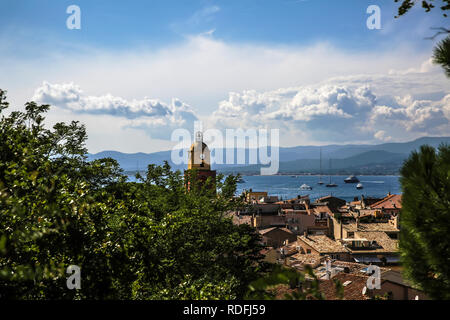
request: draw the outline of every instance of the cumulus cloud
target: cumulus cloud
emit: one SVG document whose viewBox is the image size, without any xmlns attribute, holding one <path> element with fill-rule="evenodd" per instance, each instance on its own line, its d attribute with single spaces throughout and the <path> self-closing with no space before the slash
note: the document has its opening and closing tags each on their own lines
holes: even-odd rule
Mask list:
<svg viewBox="0 0 450 320">
<path fill-rule="evenodd" d="M 429 51 L 421 52 L 400 45 L 385 51 L 360 51 L 350 53 L 326 43 L 318 43 L 308 46 L 255 44 L 226 42 L 216 39 L 214 34 L 199 36 L 188 36 L 182 42 L 158 48 L 139 47 L 124 51 L 108 51 L 86 48 L 58 54 L 49 49 L 39 61 L 4 59 L 0 52 L 0 83 L 8 83 L 10 97 L 16 99 L 15 104 L 20 105 L 34 95 L 33 99 L 59 106 L 59 112 L 87 123 L 88 132 L 97 132 L 88 139 L 89 150 L 103 150 L 109 137 L 106 126 L 112 126 L 111 119 L 117 119 L 114 128 L 125 136 L 131 132 L 169 139 L 171 128 L 185 127 L 193 131 L 192 120 L 199 118 L 203 120 L 205 127 L 228 128 L 281 128 L 282 146 L 331 143 L 374 143 L 390 137 L 392 141 L 409 140 L 428 134 L 450 135 L 448 122 L 450 118 L 448 81 L 440 68 L 430 64 Z M 119 142 L 114 149 L 131 151 L 128 143 Z M 142 148 L 133 147 L 135 152 L 154 147 L 146 141 Z M 33 91 L 44 77 L 50 82 Z M 194 111 L 186 102 L 196 107 Z"/>
<path fill-rule="evenodd" d="M 317 139 L 327 139 L 327 141 L 389 141 L 399 137 L 414 137 L 430 134 L 438 134 L 445 135 L 450 134 L 450 93 L 439 100 L 431 100 L 417 99 L 410 95 L 400 96 L 383 96 L 383 102 L 390 101 L 389 105 L 380 102 L 374 89 L 366 84 L 349 83 L 341 85 L 333 85 L 329 83 L 323 84 L 281 89 L 265 92 L 248 91 L 230 93 L 228 99 L 220 102 L 219 107 L 212 115 L 212 123 L 218 127 L 237 126 L 244 127 L 266 127 L 279 128 L 294 135 L 298 133 L 307 133 L 309 137 Z"/>
<path fill-rule="evenodd" d="M 194 112 L 190 106 L 176 98 L 172 99 L 170 104 L 165 103 L 157 99 L 145 98 L 141 100 L 128 100 L 108 94 L 99 96 L 91 96 L 84 94 L 80 87 L 72 83 L 54 84 L 44 81 L 42 85 L 36 89 L 32 99 L 37 102 L 49 104 L 80 114 L 106 115 L 123 118 L 122 124 L 126 127 L 144 129 L 153 137 L 163 139 L 170 139 L 170 130 L 181 127 L 189 127 L 197 118 Z"/>
<path fill-rule="evenodd" d="M 391 141 L 392 139 L 392 137 L 387 135 L 386 132 L 387 131 L 382 130 L 375 132 L 374 136 L 377 140 L 384 141 L 382 142 Z"/>
<path fill-rule="evenodd" d="M 450 95 L 447 95 L 440 100 L 436 101 L 428 100 L 415 100 L 410 95 L 403 97 L 396 97 L 397 105 L 391 106 L 375 106 L 369 122 L 373 125 L 379 124 L 385 126 L 398 126 L 402 127 L 407 131 L 420 132 L 426 134 L 446 134 L 450 133 L 449 126 L 450 118 L 448 117 L 450 112 Z"/>
</svg>

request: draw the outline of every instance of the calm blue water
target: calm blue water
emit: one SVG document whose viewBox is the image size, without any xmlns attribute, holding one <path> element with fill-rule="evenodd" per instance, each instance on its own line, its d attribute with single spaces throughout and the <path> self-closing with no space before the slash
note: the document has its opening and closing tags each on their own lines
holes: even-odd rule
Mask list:
<svg viewBox="0 0 450 320">
<path fill-rule="evenodd" d="M 390 192 L 396 194 L 400 194 L 401 190 L 398 176 L 358 176 L 358 178 L 365 188 L 361 190 L 356 190 L 356 184 L 347 184 L 343 181 L 348 176 L 332 176 L 331 181 L 339 186 L 332 188 L 328 188 L 324 185 L 329 182 L 329 176 L 322 176 L 323 185 L 318 185 L 319 176 L 310 175 L 298 176 L 293 177 L 289 175 L 274 175 L 272 176 L 242 176 L 244 182 L 237 185 L 237 195 L 241 194 L 244 189 L 251 189 L 254 191 L 266 191 L 271 195 L 275 195 L 287 199 L 293 198 L 299 195 L 309 195 L 311 200 L 324 196 L 331 195 L 341 198 L 347 201 L 352 201 L 354 197 L 363 195 L 366 197 L 384 197 Z M 301 184 L 306 184 L 312 187 L 312 190 L 300 190 Z M 135 181 L 135 176 L 129 176 L 129 181 Z"/>
<path fill-rule="evenodd" d="M 309 195 L 311 199 L 316 199 L 323 196 L 332 195 L 346 200 L 351 202 L 355 196 L 376 197 L 383 197 L 390 193 L 400 194 L 401 190 L 398 176 L 358 176 L 358 178 L 365 188 L 361 190 L 356 190 L 356 184 L 347 184 L 343 181 L 348 176 L 332 176 L 331 181 L 339 186 L 332 188 L 328 188 L 324 185 L 329 182 L 329 176 L 322 177 L 323 185 L 318 185 L 319 177 L 310 175 L 293 177 L 291 176 L 278 175 L 276 176 L 243 176 L 244 183 L 238 184 L 238 195 L 245 189 L 251 189 L 254 191 L 266 191 L 271 195 L 276 195 L 285 199 L 293 198 L 299 195 Z M 301 184 L 306 184 L 312 187 L 312 190 L 300 190 Z"/>
</svg>

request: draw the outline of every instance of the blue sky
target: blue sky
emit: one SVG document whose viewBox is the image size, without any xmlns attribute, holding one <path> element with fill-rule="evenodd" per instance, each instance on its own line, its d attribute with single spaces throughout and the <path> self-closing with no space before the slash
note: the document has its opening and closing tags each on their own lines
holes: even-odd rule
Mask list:
<svg viewBox="0 0 450 320">
<path fill-rule="evenodd" d="M 400 19 L 394 19 L 398 5 L 392 0 L 348 0 L 338 1 L 316 0 L 230 0 L 222 1 L 200 0 L 144 0 L 122 1 L 94 0 L 63 1 L 47 0 L 3 0 L 0 15 L 0 28 L 28 30 L 23 36 L 32 38 L 36 43 L 52 41 L 54 45 L 59 42 L 95 46 L 110 49 L 122 49 L 141 45 L 157 47 L 180 41 L 188 34 L 196 34 L 215 29 L 216 36 L 225 41 L 307 45 L 319 41 L 327 41 L 349 50 L 366 50 L 370 47 L 389 46 L 398 38 L 410 40 L 419 48 L 426 49 L 431 48 L 431 43 L 417 37 L 414 30 L 419 24 L 422 34 L 432 34 L 426 27 L 445 25 L 446 21 L 438 11 L 424 14 L 421 8 L 417 8 Z M 366 9 L 370 4 L 378 4 L 382 11 L 382 26 L 394 24 L 394 30 L 387 35 L 380 32 L 373 32 L 365 27 L 367 18 Z M 82 30 L 74 32 L 65 28 L 65 22 L 67 18 L 66 9 L 71 4 L 77 4 L 82 10 Z"/>
<path fill-rule="evenodd" d="M 430 62 L 431 51 L 436 42 L 423 39 L 433 34 L 429 27 L 448 26 L 448 18 L 443 18 L 439 11 L 425 13 L 419 6 L 400 19 L 394 19 L 398 5 L 392 0 L 348 0 L 338 1 L 316 0 L 191 0 L 110 1 L 102 0 L 53 1 L 49 0 L 3 0 L 0 6 L 0 87 L 8 90 L 10 99 L 17 107 L 31 99 L 54 105 L 48 117 L 49 123 L 78 119 L 86 124 L 90 138 L 87 144 L 91 152 L 112 149 L 127 152 L 148 152 L 167 149 L 171 131 L 179 127 L 192 129 L 193 120 L 203 120 L 207 126 L 222 129 L 229 127 L 281 128 L 281 145 L 341 143 L 380 143 L 386 141 L 403 141 L 426 135 L 449 135 L 450 101 L 448 82 L 441 70 Z M 81 30 L 66 29 L 66 8 L 74 3 L 81 8 Z M 366 26 L 367 6 L 378 4 L 381 10 L 381 30 L 369 30 Z M 348 131 L 340 129 L 343 125 L 353 129 Z"/>
</svg>

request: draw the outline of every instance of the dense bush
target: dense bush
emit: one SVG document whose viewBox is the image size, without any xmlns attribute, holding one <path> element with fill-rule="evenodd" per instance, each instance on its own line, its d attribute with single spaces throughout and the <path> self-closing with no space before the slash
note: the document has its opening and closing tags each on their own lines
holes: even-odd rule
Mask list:
<svg viewBox="0 0 450 320">
<path fill-rule="evenodd" d="M 232 197 L 236 189 L 237 176 L 217 177 L 217 195 L 213 189 L 194 185 L 192 191 L 186 193 L 184 177 L 179 171 L 174 172 L 167 163 L 163 166 L 150 165 L 145 175 L 137 177 L 139 182 L 129 182 L 115 160 L 109 158 L 88 162 L 86 158 L 86 132 L 84 126 L 76 122 L 68 124 L 58 123 L 51 129 L 46 129 L 42 122 L 50 106 L 27 103 L 24 112 L 5 113 L 8 107 L 4 91 L 0 90 L 0 226 L 0 298 L 22 299 L 230 299 L 243 297 L 250 282 L 255 280 L 261 270 L 259 236 L 249 225 L 235 226 L 225 213 L 239 205 L 239 201 Z M 81 267 L 81 290 L 69 290 L 66 285 L 66 269 L 70 264 Z"/>
</svg>

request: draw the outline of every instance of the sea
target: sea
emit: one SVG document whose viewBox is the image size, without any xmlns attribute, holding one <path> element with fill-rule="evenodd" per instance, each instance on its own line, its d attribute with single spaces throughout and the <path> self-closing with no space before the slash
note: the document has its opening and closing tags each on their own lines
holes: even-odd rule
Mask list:
<svg viewBox="0 0 450 320">
<path fill-rule="evenodd" d="M 242 176 L 243 182 L 238 183 L 236 195 L 240 195 L 243 191 L 252 189 L 255 192 L 268 192 L 268 195 L 277 196 L 281 199 L 291 199 L 300 195 L 304 196 L 309 195 L 310 199 L 314 200 L 324 196 L 332 195 L 350 202 L 356 197 L 371 197 L 380 198 L 385 197 L 388 193 L 397 194 L 401 194 L 401 188 L 399 180 L 399 176 L 388 175 L 384 176 L 357 176 L 364 189 L 356 190 L 356 183 L 347 184 L 343 180 L 348 177 L 339 175 L 331 176 L 331 181 L 339 186 L 331 188 L 326 187 L 326 184 L 330 182 L 330 177 L 328 176 L 308 175 L 277 175 L 263 176 L 253 175 L 251 176 Z M 312 187 L 312 190 L 301 190 L 300 187 L 303 183 Z M 136 181 L 134 175 L 128 175 L 129 181 Z M 317 184 L 321 178 L 324 183 L 323 185 Z"/>
<path fill-rule="evenodd" d="M 380 198 L 385 197 L 388 193 L 401 194 L 401 188 L 399 180 L 399 176 L 357 176 L 364 189 L 356 190 L 356 183 L 345 183 L 344 180 L 348 176 L 331 176 L 331 182 L 339 186 L 331 188 L 325 186 L 330 182 L 330 177 L 326 176 L 322 176 L 323 185 L 318 184 L 320 177 L 313 175 L 297 175 L 293 176 L 287 175 L 259 176 L 242 176 L 243 182 L 238 184 L 237 194 L 241 194 L 245 190 L 253 189 L 252 191 L 262 192 L 266 191 L 269 195 L 276 196 L 283 199 L 291 199 L 300 195 L 304 196 L 309 195 L 311 201 L 324 196 L 331 195 L 351 202 L 355 197 L 371 197 Z M 300 187 L 303 183 L 312 187 L 312 190 L 301 190 Z"/>
</svg>

